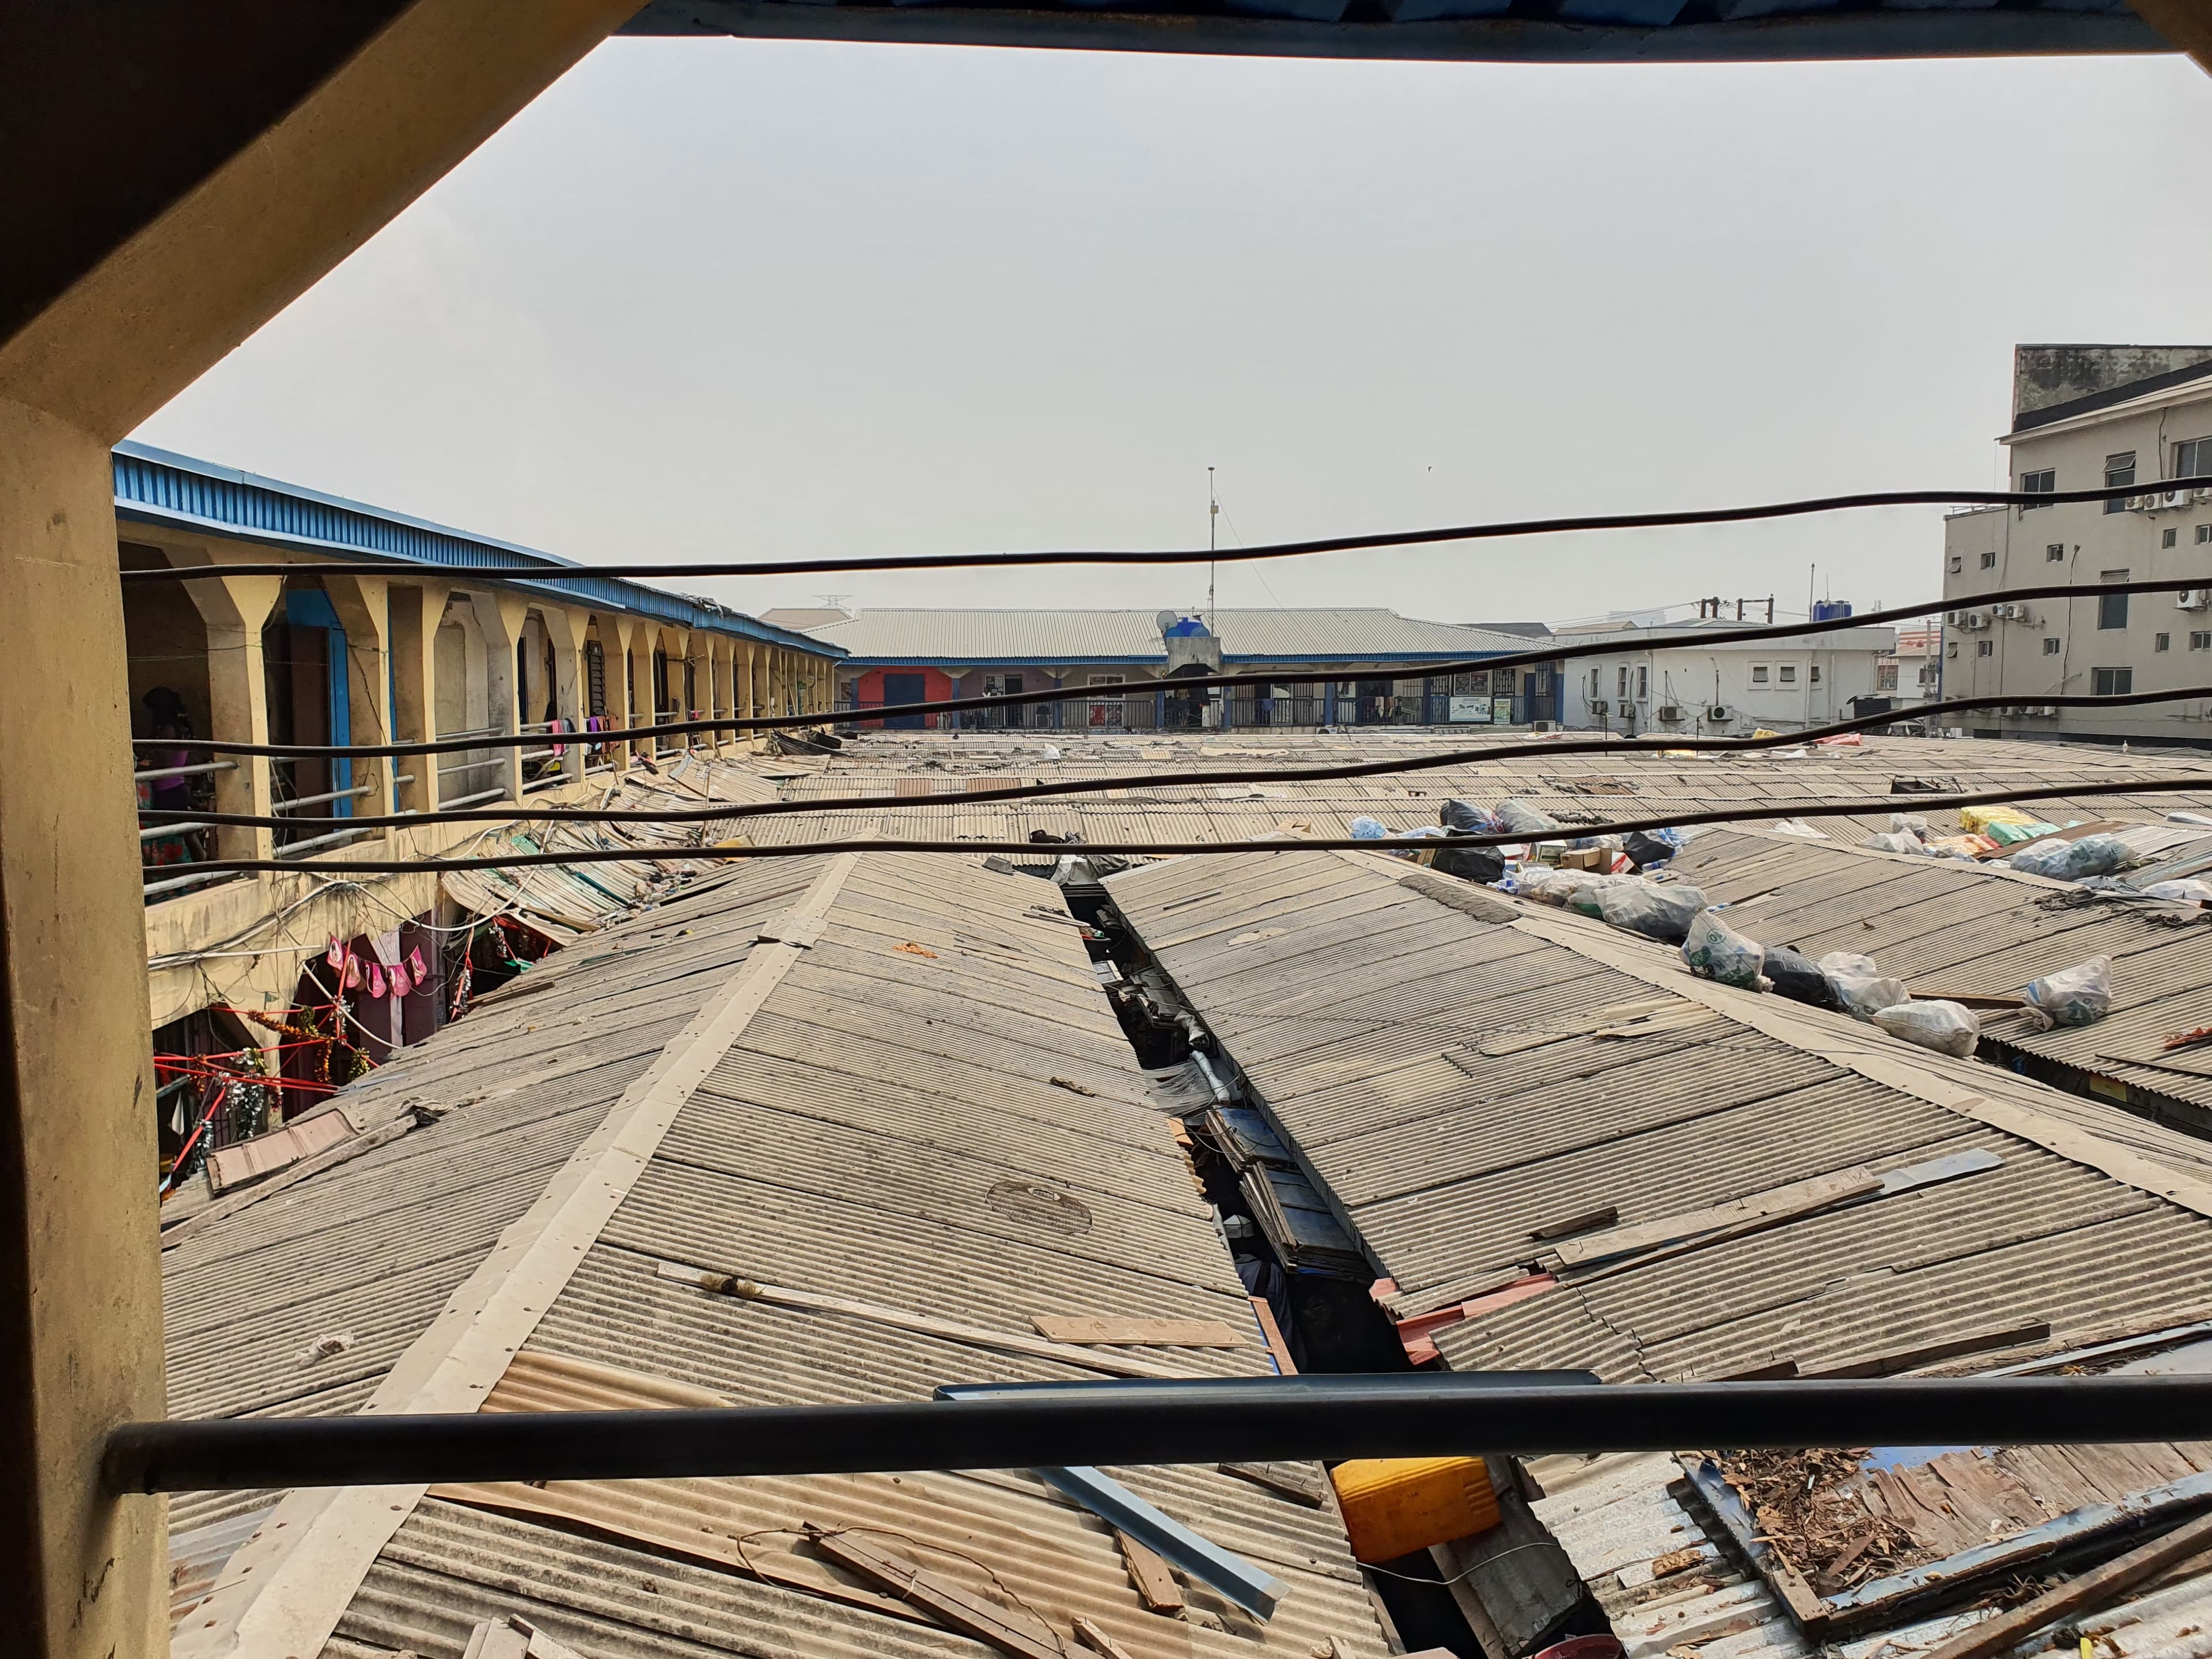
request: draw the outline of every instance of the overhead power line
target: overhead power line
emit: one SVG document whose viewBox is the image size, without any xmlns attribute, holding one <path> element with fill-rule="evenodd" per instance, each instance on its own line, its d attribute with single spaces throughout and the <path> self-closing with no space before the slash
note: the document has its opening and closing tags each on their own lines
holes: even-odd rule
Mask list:
<svg viewBox="0 0 2212 1659">
<path fill-rule="evenodd" d="M 2147 493 L 2140 485 L 2065 491 L 1914 490 L 1868 492 L 1730 507 L 1626 514 L 1571 515 L 1308 539 L 1230 549 L 1030 550 L 727 562 L 650 562 L 626 564 L 496 564 L 417 566 L 397 560 L 343 560 L 307 568 L 323 574 L 378 575 L 412 568 L 440 578 L 499 579 L 528 581 L 581 577 L 716 577 L 966 568 L 1013 568 L 1076 564 L 1144 566 L 1266 560 L 1326 553 L 1592 531 L 1673 527 L 1765 520 L 1880 507 L 1984 505 L 2042 507 L 2124 498 Z M 120 574 L 127 582 L 204 580 L 221 575 L 290 575 L 302 573 L 296 562 L 131 569 Z M 2161 482 L 2160 491 L 2212 487 L 2209 476 Z"/>
<path fill-rule="evenodd" d="M 1319 767 L 1239 769 L 1122 775 L 1010 786 L 887 801 L 881 794 L 756 803 L 726 802 L 682 808 L 547 808 L 525 812 L 514 806 L 336 817 L 223 813 L 189 809 L 142 809 L 139 817 L 149 824 L 180 823 L 248 827 L 349 827 L 365 830 L 443 823 L 499 823 L 514 822 L 676 824 L 957 803 L 964 806 L 1146 788 L 1336 781 L 1426 771 L 1517 757 L 1599 754 L 1636 757 L 1676 749 L 1703 752 L 1764 752 L 1897 723 L 1902 712 L 1915 717 L 2016 706 L 2016 696 L 1942 700 L 1765 738 L 1689 737 L 1667 735 L 1540 740 Z M 2115 708 L 2212 697 L 2212 684 L 2117 695 L 2048 695 L 2039 701 L 2059 708 Z M 2212 773 L 2206 774 L 2202 786 L 2212 789 Z"/>
<path fill-rule="evenodd" d="M 193 864 L 191 869 L 210 873 L 269 871 L 337 875 L 479 870 L 652 860 L 732 860 L 817 856 L 846 852 L 982 855 L 999 854 L 1030 858 L 1060 852 L 1127 856 L 1169 856 L 1326 850 L 1390 851 L 1518 845 L 1674 827 L 1893 811 L 1905 806 L 1915 811 L 2058 798 L 2171 793 L 2203 794 L 2212 786 L 2212 776 L 2197 774 L 1948 794 L 1922 793 L 1842 799 L 1816 797 L 1572 826 L 1549 832 L 1489 832 L 1440 838 L 1401 836 L 1369 839 L 1295 836 L 1240 841 L 1127 841 L 1061 843 L 860 836 L 769 846 L 626 847 L 511 854 L 447 860 L 345 860 L 303 865 L 298 860 L 216 860 Z"/>
<path fill-rule="evenodd" d="M 793 715 L 713 718 L 595 732 L 506 733 L 384 744 L 348 745 L 268 744 L 195 738 L 159 739 L 161 747 L 224 755 L 275 757 L 397 757 L 571 743 L 594 744 L 701 733 L 770 731 L 1043 704 L 1116 698 L 1130 688 L 1069 688 L 886 706 L 878 708 Z M 1852 617 L 1778 624 L 1670 633 L 1655 628 L 1644 647 L 1692 645 L 1708 647 L 1808 636 L 1916 619 L 1940 611 L 2038 599 L 2186 591 L 2212 586 L 2212 577 L 2196 577 L 2021 586 L 1883 609 Z M 1391 678 L 1410 679 L 1486 672 L 1497 672 L 1620 653 L 1624 642 L 1617 637 L 1601 641 L 1556 642 L 1524 652 L 1401 665 Z M 1147 690 L 1169 691 L 1317 684 L 1344 679 L 1342 670 L 1265 670 L 1158 681 Z"/>
</svg>

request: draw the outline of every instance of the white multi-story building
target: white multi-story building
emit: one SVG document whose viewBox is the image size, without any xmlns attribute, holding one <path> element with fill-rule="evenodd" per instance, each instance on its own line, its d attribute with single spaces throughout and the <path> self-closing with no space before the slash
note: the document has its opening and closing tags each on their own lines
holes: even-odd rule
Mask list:
<svg viewBox="0 0 2212 1659">
<path fill-rule="evenodd" d="M 1944 594 L 1948 605 L 1941 684 L 1945 697 L 1997 696 L 2016 700 L 2002 708 L 1945 718 L 1977 735 L 2212 745 L 2212 699 L 2198 698 L 2112 710 L 2060 708 L 2045 699 L 2065 694 L 2112 695 L 2212 684 L 2212 488 L 2166 489 L 2177 477 L 2212 475 L 2212 346 L 2173 347 L 2022 345 L 2015 349 L 2011 429 L 2001 440 L 2009 449 L 2013 489 L 2030 494 L 2127 484 L 2139 492 L 2110 502 L 1967 510 L 1946 520 Z M 2107 594 L 2022 603 L 1984 600 L 1995 591 L 2047 584 L 2094 584 L 2203 576 L 2204 585 L 2179 594 Z"/>
<path fill-rule="evenodd" d="M 1940 622 L 1899 629 L 1895 651 L 1877 660 L 1876 695 L 1890 698 L 1901 711 L 1936 699 L 1941 682 L 1944 630 Z"/>
<path fill-rule="evenodd" d="M 1732 620 L 1705 619 L 1654 625 L 1559 631 L 1558 638 L 1580 645 L 1601 644 L 1618 648 L 1565 665 L 1566 724 L 1624 732 L 1745 735 L 1760 727 L 1783 732 L 1851 718 L 1854 698 L 1875 696 L 1878 661 L 1897 647 L 1894 629 L 1859 626 L 1804 638 L 1720 644 L 1703 636 L 1735 631 L 1746 625 Z"/>
</svg>

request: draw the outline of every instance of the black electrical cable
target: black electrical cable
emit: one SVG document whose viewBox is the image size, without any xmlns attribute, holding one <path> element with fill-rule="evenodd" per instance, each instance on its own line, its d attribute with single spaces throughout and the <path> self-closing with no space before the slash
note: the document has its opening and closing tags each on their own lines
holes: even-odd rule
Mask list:
<svg viewBox="0 0 2212 1659">
<path fill-rule="evenodd" d="M 397 560 L 345 561 L 308 566 L 290 562 L 165 567 L 121 572 L 124 581 L 200 580 L 219 575 L 388 574 L 396 569 L 422 569 L 424 574 L 447 578 L 542 580 L 582 577 L 718 577 L 965 568 L 1014 568 L 1074 564 L 1133 566 L 1247 562 L 1325 553 L 1591 531 L 1685 526 L 1763 520 L 1876 507 L 1984 505 L 2039 507 L 2212 487 L 2212 476 L 2163 481 L 2153 492 L 2135 485 L 2037 493 L 1981 490 L 1919 490 L 1869 492 L 1734 507 L 1650 513 L 1574 515 L 1310 539 L 1218 550 L 1074 550 L 913 555 L 738 562 L 649 562 L 623 565 L 554 564 L 524 566 L 504 564 L 421 566 Z"/>
<path fill-rule="evenodd" d="M 1419 772 L 1523 757 L 1598 754 L 1635 757 L 1674 749 L 1704 752 L 1764 752 L 1897 723 L 1902 715 L 1894 710 L 1764 738 L 1688 737 L 1646 734 L 1643 737 L 1549 739 L 1322 767 L 1203 770 L 1126 775 L 1054 781 L 892 800 L 876 794 L 757 803 L 731 802 L 680 808 L 494 807 L 341 817 L 212 812 L 189 809 L 141 809 L 138 817 L 147 825 L 187 823 L 238 827 L 373 829 L 440 823 L 574 823 L 680 824 L 696 822 L 937 805 L 957 800 L 962 806 L 1143 788 L 1193 787 L 1207 785 L 1334 781 Z M 2212 696 L 2212 684 L 2140 693 L 2051 695 L 2045 701 L 2054 707 L 2125 707 Z M 2017 696 L 1942 700 L 1912 707 L 1911 717 L 2018 706 Z"/>
<path fill-rule="evenodd" d="M 198 738 L 133 740 L 143 745 L 226 755 L 276 757 L 396 757 L 577 743 L 588 745 L 715 732 L 751 732 L 883 721 L 912 716 L 1099 699 L 1101 688 L 1057 688 L 1031 692 L 884 706 L 876 709 L 791 715 L 714 718 L 596 732 L 502 734 L 370 745 L 261 744 Z M 1650 644 L 1717 646 L 1792 638 L 1910 620 L 1942 611 L 2044 599 L 2176 592 L 2212 586 L 2212 577 L 2198 577 L 2027 586 L 1885 609 L 1849 617 L 1670 635 L 1655 629 Z M 1523 653 L 1395 665 L 1392 678 L 1418 678 L 1483 672 L 1502 672 L 1618 653 L 1622 642 L 1618 638 L 1579 644 L 1556 643 Z M 1342 670 L 1297 671 L 1252 670 L 1234 674 L 1184 677 L 1148 683 L 1143 690 L 1164 691 L 1317 684 L 1345 678 Z"/>
<path fill-rule="evenodd" d="M 1243 1378 L 1125 1389 L 1113 1382 L 1054 1387 L 1048 1394 L 889 1404 L 629 1411 L 240 1418 L 127 1423 L 110 1432 L 101 1462 L 112 1492 L 279 1489 L 335 1486 L 816 1474 L 872 1471 L 1198 1463 L 1436 1455 L 1477 1446 L 1502 1454 L 1923 1444 L 2086 1444 L 2203 1439 L 2212 1429 L 2212 1378 L 2125 1376 L 1520 1386 L 1498 1375 L 1419 1374 Z"/>
<path fill-rule="evenodd" d="M 235 859 L 195 862 L 188 866 L 194 872 L 307 872 L 321 876 L 521 868 L 532 866 L 665 860 L 743 860 L 817 856 L 841 853 L 1004 854 L 1029 858 L 1061 854 L 1162 856 L 1328 850 L 1390 851 L 1516 845 L 1681 826 L 1893 811 L 1903 805 L 1917 811 L 2068 797 L 2161 793 L 2212 793 L 2212 773 L 2105 783 L 2079 783 L 1942 795 L 1917 793 L 1848 799 L 1820 797 L 1582 825 L 1563 825 L 1553 832 L 1490 832 L 1439 837 L 1347 838 L 1298 836 L 1250 841 L 1041 842 L 861 837 L 765 846 L 716 844 L 586 848 L 451 859 L 319 861 Z"/>
</svg>

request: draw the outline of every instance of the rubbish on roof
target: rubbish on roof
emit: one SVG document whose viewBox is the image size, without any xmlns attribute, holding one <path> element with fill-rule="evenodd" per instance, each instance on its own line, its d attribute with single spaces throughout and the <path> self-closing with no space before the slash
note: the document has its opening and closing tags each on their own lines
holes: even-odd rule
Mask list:
<svg viewBox="0 0 2212 1659">
<path fill-rule="evenodd" d="M 1224 1462 L 1217 1465 L 1218 1471 L 1249 1481 L 1308 1508 L 1322 1508 L 1325 1504 L 1328 1484 L 1316 1464 L 1280 1462 Z"/>
<path fill-rule="evenodd" d="M 1392 833 L 1380 821 L 1371 817 L 1362 816 L 1352 818 L 1348 824 L 1348 832 L 1353 838 L 1362 840 L 1382 840 Z"/>
<path fill-rule="evenodd" d="M 2062 827 L 2038 820 L 2024 823 L 2004 821 L 1990 821 L 1981 827 L 1980 833 L 2001 848 L 2010 846 L 2060 833 Z"/>
<path fill-rule="evenodd" d="M 1712 908 L 1700 910 L 1691 922 L 1680 951 L 1694 975 L 1756 992 L 1771 991 L 1774 982 L 1762 972 L 1765 953 L 1761 944 L 1729 928 Z"/>
<path fill-rule="evenodd" d="M 2028 814 L 2016 807 L 2002 804 L 1964 806 L 1959 810 L 1958 816 L 1960 825 L 1965 830 L 1978 832 L 1993 824 L 2017 827 L 2027 825 L 2035 822 Z"/>
<path fill-rule="evenodd" d="M 1101 1352 L 890 1307 L 866 1301 L 757 1283 L 735 1275 L 706 1271 L 665 1260 L 655 1266 L 658 1278 L 693 1285 L 707 1292 L 774 1306 L 847 1317 L 990 1349 L 1060 1360 L 1109 1374 L 1160 1379 L 1186 1378 L 1194 1373 L 1123 1354 Z"/>
<path fill-rule="evenodd" d="M 941 1624 L 1023 1659 L 1064 1659 L 1065 1649 L 1054 1631 L 1033 1607 L 1007 1606 L 969 1591 L 944 1575 L 872 1542 L 856 1531 L 823 1528 L 809 1522 L 805 1528 L 817 1553 L 933 1614 Z"/>
<path fill-rule="evenodd" d="M 2001 850 L 1999 844 L 1986 834 L 1969 833 L 1953 836 L 1936 837 L 1927 843 L 1926 851 L 1934 857 L 1978 861 Z"/>
<path fill-rule="evenodd" d="M 1030 1322 L 1040 1335 L 1054 1341 L 1068 1344 L 1143 1346 L 1237 1348 L 1254 1346 L 1249 1335 L 1242 1335 L 1223 1321 L 1213 1320 L 1121 1318 L 1036 1315 Z"/>
<path fill-rule="evenodd" d="M 1929 850 L 1927 844 L 1917 835 L 1908 830 L 1876 833 L 1869 838 L 1865 845 L 1871 850 L 1923 856 Z"/>
<path fill-rule="evenodd" d="M 1131 1584 L 1147 1611 L 1170 1616 L 1181 1613 L 1186 1604 L 1182 1587 L 1167 1562 L 1152 1549 L 1117 1528 L 1114 1533 Z"/>
<path fill-rule="evenodd" d="M 1856 953 L 1834 951 L 1820 957 L 1817 964 L 1840 1010 L 1860 1020 L 1871 1020 L 1877 1011 L 1901 1004 L 1908 1000 L 1902 980 L 1881 975 L 1873 957 Z"/>
<path fill-rule="evenodd" d="M 1329 1474 L 1356 1559 L 1370 1564 L 1389 1562 L 1418 1551 L 1484 1534 L 1498 1525 L 1501 1516 L 1486 1466 L 1480 1458 L 1465 1456 L 1351 1460 L 1337 1464 Z"/>
<path fill-rule="evenodd" d="M 1079 1642 L 1106 1659 L 1133 1659 L 1133 1656 L 1086 1616 L 1079 1615 L 1073 1620 L 1073 1628 Z"/>
<path fill-rule="evenodd" d="M 1191 1577 L 1197 1578 L 1261 1620 L 1270 1619 L 1289 1585 L 1183 1525 L 1099 1471 L 1086 1468 L 1041 1468 L 1033 1472 L 1048 1485 L 1132 1537 Z M 976 1397 L 988 1389 L 939 1389 L 951 1397 Z"/>
<path fill-rule="evenodd" d="M 2058 880 L 2076 881 L 2118 871 L 2133 860 L 2133 853 L 2119 837 L 2107 833 L 2095 833 L 2074 841 L 2052 836 L 2024 845 L 2005 861 L 2014 871 Z"/>
<path fill-rule="evenodd" d="M 1979 1018 L 1971 1010 L 1954 1001 L 1939 1000 L 1908 1002 L 1875 1011 L 1871 1021 L 1893 1036 L 1935 1051 L 1967 1059 L 1973 1054 L 1979 1036 Z"/>
<path fill-rule="evenodd" d="M 2110 957 L 2099 954 L 2072 968 L 2039 978 L 2026 988 L 2023 995 L 2028 1014 L 2042 1030 L 2057 1026 L 2081 1026 L 2096 1023 L 2110 1012 L 2112 994 Z"/>
<path fill-rule="evenodd" d="M 1702 890 L 1686 884 L 1657 885 L 1638 877 L 1617 877 L 1597 894 L 1600 913 L 1609 925 L 1666 942 L 1679 944 L 1685 939 L 1692 923 L 1707 904 Z"/>
<path fill-rule="evenodd" d="M 2212 884 L 2194 878 L 2156 882 L 2140 890 L 2146 896 L 2165 900 L 2200 903 L 2212 902 Z"/>
<path fill-rule="evenodd" d="M 1498 882 L 1504 877 L 1506 866 L 1503 853 L 1492 847 L 1457 848 L 1447 846 L 1437 848 L 1432 855 L 1424 855 L 1424 861 L 1442 874 L 1484 884 Z"/>
<path fill-rule="evenodd" d="M 2101 1606 L 2170 1567 L 2183 1564 L 2212 1546 L 2212 1516 L 2200 1516 L 1982 1623 L 1934 1650 L 1929 1659 L 1979 1659 L 2004 1651 L 2064 1617 Z M 2094 1651 L 2092 1638 L 2085 1633 L 2080 1640 L 2084 1651 Z"/>
<path fill-rule="evenodd" d="M 1468 833 L 1487 833 L 1498 829 L 1497 820 L 1491 813 L 1464 800 L 1452 798 L 1446 800 L 1439 810 L 1439 821 L 1445 829 Z"/>
<path fill-rule="evenodd" d="M 1520 798 L 1510 798 L 1502 802 L 1495 816 L 1497 826 L 1500 830 L 1518 834 L 1534 835 L 1557 830 L 1562 827 L 1559 822 Z"/>
<path fill-rule="evenodd" d="M 1762 969 L 1776 994 L 1816 1007 L 1833 1009 L 1838 1006 L 1834 991 L 1818 967 L 1797 951 L 1788 946 L 1767 946 Z"/>
<path fill-rule="evenodd" d="M 1668 828 L 1631 831 L 1622 839 L 1621 849 L 1629 861 L 1638 872 L 1670 859 L 1680 850 L 1682 842 L 1679 832 Z"/>
<path fill-rule="evenodd" d="M 512 1616 L 480 1621 L 472 1627 L 462 1659 L 585 1659 L 576 1650 L 558 1642 L 520 1617 Z"/>
</svg>

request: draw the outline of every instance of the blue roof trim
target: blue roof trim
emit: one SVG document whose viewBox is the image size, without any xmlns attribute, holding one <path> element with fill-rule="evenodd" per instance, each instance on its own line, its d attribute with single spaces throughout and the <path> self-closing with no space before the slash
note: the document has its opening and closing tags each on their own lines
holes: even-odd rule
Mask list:
<svg viewBox="0 0 2212 1659">
<path fill-rule="evenodd" d="M 651 586 L 613 577 L 561 574 L 571 562 L 515 544 L 462 532 L 434 523 L 128 441 L 113 447 L 115 511 L 120 520 L 186 527 L 266 545 L 329 556 L 371 556 L 416 565 L 511 565 L 519 584 L 589 601 L 596 608 L 635 613 L 693 628 L 836 657 L 843 648 L 805 634 L 771 626 L 742 613 L 709 606 Z"/>
</svg>

